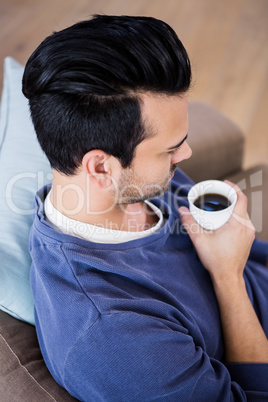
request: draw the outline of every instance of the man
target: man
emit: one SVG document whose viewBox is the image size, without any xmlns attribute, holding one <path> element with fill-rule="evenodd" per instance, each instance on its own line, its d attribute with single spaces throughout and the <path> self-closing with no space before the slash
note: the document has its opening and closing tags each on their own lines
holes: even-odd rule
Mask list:
<svg viewBox="0 0 268 402">
<path fill-rule="evenodd" d="M 26 66 L 23 81 L 23 91 L 28 98 L 38 139 L 53 168 L 53 188 L 45 187 L 36 195 L 36 215 L 31 234 L 30 247 L 33 262 L 31 276 L 36 313 L 36 328 L 41 349 L 46 363 L 54 378 L 74 396 L 83 401 L 221 401 L 268 400 L 268 316 L 268 271 L 264 265 L 248 259 L 254 238 L 254 231 L 246 211 L 246 198 L 234 184 L 238 197 L 233 217 L 221 228 L 213 232 L 199 231 L 187 208 L 186 195 L 192 183 L 177 167 L 179 162 L 192 156 L 188 143 L 187 91 L 191 80 L 190 62 L 184 47 L 172 29 L 162 21 L 144 17 L 96 16 L 91 19 L 56 33 L 44 40 L 30 58 Z M 266 245 L 259 258 L 268 257 Z"/>
</svg>

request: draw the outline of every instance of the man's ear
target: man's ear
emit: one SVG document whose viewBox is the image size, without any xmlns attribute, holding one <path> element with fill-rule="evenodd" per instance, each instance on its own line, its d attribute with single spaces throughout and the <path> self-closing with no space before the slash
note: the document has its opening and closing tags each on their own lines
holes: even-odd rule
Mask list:
<svg viewBox="0 0 268 402">
<path fill-rule="evenodd" d="M 86 153 L 83 158 L 82 162 L 82 166 L 85 173 L 89 175 L 91 180 L 95 180 L 98 185 L 102 187 L 107 187 L 112 184 L 111 167 L 110 158 L 112 157 L 101 150 L 96 149 Z"/>
</svg>

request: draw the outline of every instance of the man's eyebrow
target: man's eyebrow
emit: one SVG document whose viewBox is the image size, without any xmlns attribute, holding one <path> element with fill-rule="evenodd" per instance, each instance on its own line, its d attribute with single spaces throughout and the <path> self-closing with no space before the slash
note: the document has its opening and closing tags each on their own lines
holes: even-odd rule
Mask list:
<svg viewBox="0 0 268 402">
<path fill-rule="evenodd" d="M 188 136 L 188 133 L 181 142 L 180 142 L 176 145 L 168 148 L 167 150 L 169 150 L 169 151 L 180 147 L 186 140 Z"/>
</svg>

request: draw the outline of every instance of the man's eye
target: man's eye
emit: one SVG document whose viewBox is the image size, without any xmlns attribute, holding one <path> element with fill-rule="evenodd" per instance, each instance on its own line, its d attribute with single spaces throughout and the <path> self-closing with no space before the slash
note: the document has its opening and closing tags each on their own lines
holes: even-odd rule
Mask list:
<svg viewBox="0 0 268 402">
<path fill-rule="evenodd" d="M 174 155 L 179 148 L 176 148 L 168 152 L 169 155 Z"/>
</svg>

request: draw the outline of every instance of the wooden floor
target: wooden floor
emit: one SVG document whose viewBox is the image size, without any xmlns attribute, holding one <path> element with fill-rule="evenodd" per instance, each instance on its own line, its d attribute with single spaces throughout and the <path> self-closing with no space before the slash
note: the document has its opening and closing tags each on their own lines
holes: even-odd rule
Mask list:
<svg viewBox="0 0 268 402">
<path fill-rule="evenodd" d="M 59 30 L 79 20 L 89 18 L 93 13 L 143 15 L 153 16 L 165 20 L 173 27 L 185 45 L 192 60 L 194 76 L 194 85 L 191 92 L 191 98 L 203 100 L 217 108 L 236 122 L 244 131 L 246 138 L 246 153 L 244 163 L 245 168 L 260 162 L 268 162 L 268 0 L 128 0 L 0 0 L 0 77 L 2 83 L 2 62 L 5 56 L 9 55 L 24 63 L 40 41 L 54 30 Z"/>
</svg>

